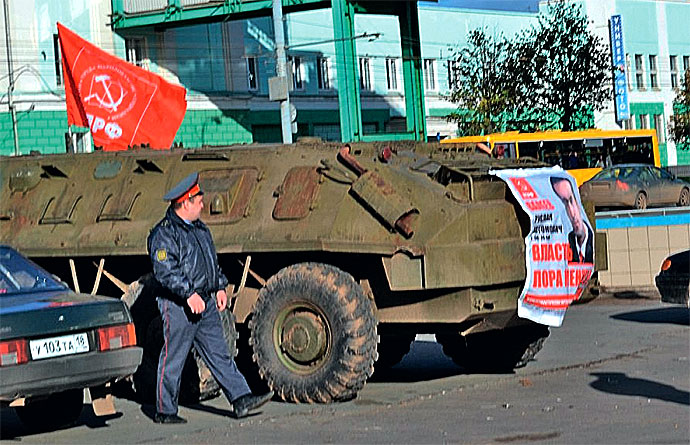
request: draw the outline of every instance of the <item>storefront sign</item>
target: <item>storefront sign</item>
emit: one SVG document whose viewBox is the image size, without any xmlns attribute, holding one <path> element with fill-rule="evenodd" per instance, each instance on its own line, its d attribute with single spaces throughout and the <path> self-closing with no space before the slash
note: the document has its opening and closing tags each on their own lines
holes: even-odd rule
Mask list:
<svg viewBox="0 0 690 445">
<path fill-rule="evenodd" d="M 614 67 L 614 100 L 617 120 L 622 121 L 630 118 L 626 73 L 626 60 L 623 42 L 623 34 L 622 19 L 620 15 L 613 15 L 610 21 L 610 39 L 612 56 L 612 60 Z"/>
</svg>

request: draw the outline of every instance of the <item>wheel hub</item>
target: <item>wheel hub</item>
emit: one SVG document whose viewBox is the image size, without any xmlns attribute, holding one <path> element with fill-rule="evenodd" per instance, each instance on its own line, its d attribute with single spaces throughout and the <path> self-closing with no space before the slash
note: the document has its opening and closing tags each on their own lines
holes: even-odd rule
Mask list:
<svg viewBox="0 0 690 445">
<path fill-rule="evenodd" d="M 295 311 L 287 316 L 284 321 L 281 332 L 281 348 L 284 353 L 293 360 L 302 364 L 308 364 L 320 358 L 325 352 L 327 348 L 327 339 L 326 328 L 320 316 L 309 311 Z"/>
</svg>

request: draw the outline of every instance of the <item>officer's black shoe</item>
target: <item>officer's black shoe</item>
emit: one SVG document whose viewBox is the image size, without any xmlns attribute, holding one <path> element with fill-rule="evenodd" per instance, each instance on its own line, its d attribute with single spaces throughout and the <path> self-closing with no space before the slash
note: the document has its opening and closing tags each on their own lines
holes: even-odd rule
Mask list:
<svg viewBox="0 0 690 445">
<path fill-rule="evenodd" d="M 181 417 L 176 414 L 171 414 L 155 413 L 154 418 L 154 423 L 165 424 L 183 424 L 187 423 L 187 420 Z"/>
<path fill-rule="evenodd" d="M 233 417 L 239 419 L 247 416 L 249 411 L 251 411 L 260 407 L 266 403 L 273 397 L 274 393 L 272 390 L 262 395 L 257 395 L 249 394 L 242 396 L 233 402 Z"/>
</svg>

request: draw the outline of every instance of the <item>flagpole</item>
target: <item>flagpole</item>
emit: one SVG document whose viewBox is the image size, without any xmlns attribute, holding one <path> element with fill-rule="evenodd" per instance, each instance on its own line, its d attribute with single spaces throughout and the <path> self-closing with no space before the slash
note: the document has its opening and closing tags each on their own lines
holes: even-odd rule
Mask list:
<svg viewBox="0 0 690 445">
<path fill-rule="evenodd" d="M 13 100 L 14 82 L 14 77 L 11 44 L 10 31 L 9 16 L 7 0 L 3 0 L 3 4 L 5 25 L 5 32 L 7 52 L 7 60 L 9 80 L 8 93 L 8 108 L 11 116 L 14 141 L 14 155 L 18 156 L 20 154 L 17 127 L 16 112 Z"/>
</svg>

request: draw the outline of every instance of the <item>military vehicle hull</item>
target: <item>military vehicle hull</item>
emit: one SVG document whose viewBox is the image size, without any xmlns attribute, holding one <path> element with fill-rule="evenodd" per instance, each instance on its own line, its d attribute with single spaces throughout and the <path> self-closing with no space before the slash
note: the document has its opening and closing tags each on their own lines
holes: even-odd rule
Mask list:
<svg viewBox="0 0 690 445">
<path fill-rule="evenodd" d="M 467 153 L 454 154 L 452 161 L 433 144 L 353 144 L 346 146 L 318 143 L 287 146 L 243 146 L 212 149 L 27 156 L 0 159 L 2 194 L 0 205 L 0 242 L 12 245 L 70 282 L 68 259 L 77 261 L 76 274 L 83 284 L 99 282 L 92 262 L 104 257 L 106 270 L 129 286 L 123 288 L 137 325 L 137 336 L 154 368 L 161 340 L 153 302 L 156 292 L 146 251 L 146 235 L 167 209 L 162 195 L 188 173 L 199 171 L 206 206 L 202 218 L 211 229 L 222 266 L 233 284 L 232 315 L 246 333 L 238 349 L 282 399 L 298 402 L 327 402 L 354 397 L 374 370 L 397 363 L 408 350 L 416 332 L 435 333 L 448 355 L 468 369 L 507 369 L 524 364 L 535 354 L 549 330 L 516 316 L 517 299 L 525 279 L 524 240 L 530 223 L 501 180 L 488 174 L 489 168 L 515 168 L 516 164 Z M 234 351 L 236 335 L 228 334 L 228 340 Z"/>
</svg>

